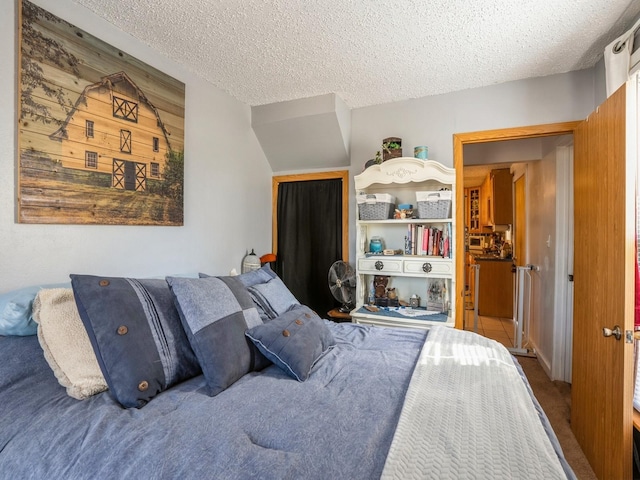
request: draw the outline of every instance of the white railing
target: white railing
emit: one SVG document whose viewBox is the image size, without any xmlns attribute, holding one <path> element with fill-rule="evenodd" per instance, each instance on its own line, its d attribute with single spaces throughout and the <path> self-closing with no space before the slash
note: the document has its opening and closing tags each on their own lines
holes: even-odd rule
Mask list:
<svg viewBox="0 0 640 480">
<path fill-rule="evenodd" d="M 537 270 L 537 266 L 529 265 L 516 267 L 516 281 L 514 301 L 514 347 L 509 349 L 513 354 L 529 354 L 529 350 L 525 346 L 528 342 L 530 330 L 530 316 L 532 285 L 530 271 Z"/>
</svg>

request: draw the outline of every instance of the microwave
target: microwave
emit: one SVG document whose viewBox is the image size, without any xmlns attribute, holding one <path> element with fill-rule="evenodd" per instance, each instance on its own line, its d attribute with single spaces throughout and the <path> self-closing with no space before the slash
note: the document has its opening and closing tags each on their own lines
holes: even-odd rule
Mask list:
<svg viewBox="0 0 640 480">
<path fill-rule="evenodd" d="M 484 236 L 480 235 L 469 235 L 468 238 L 468 247 L 469 251 L 477 251 L 475 252 L 482 251 L 484 248 Z"/>
</svg>

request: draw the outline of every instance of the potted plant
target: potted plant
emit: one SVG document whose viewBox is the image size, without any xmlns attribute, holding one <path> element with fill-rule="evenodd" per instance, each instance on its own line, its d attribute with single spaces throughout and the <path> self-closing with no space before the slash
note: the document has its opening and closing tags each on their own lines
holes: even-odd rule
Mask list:
<svg viewBox="0 0 640 480">
<path fill-rule="evenodd" d="M 383 161 L 402 156 L 402 147 L 401 145 L 402 139 L 397 137 L 390 137 L 384 139 L 382 144 L 383 156 Z"/>
</svg>

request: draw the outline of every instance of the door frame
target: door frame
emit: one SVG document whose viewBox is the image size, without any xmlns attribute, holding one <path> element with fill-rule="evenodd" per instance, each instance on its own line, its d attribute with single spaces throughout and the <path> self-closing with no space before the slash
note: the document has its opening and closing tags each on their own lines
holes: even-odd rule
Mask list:
<svg viewBox="0 0 640 480">
<path fill-rule="evenodd" d="M 277 219 L 278 192 L 280 183 L 297 182 L 317 180 L 323 180 L 340 179 L 342 182 L 342 260 L 348 263 L 349 253 L 349 170 L 341 170 L 339 171 L 315 172 L 309 173 L 275 176 L 272 177 L 272 253 L 277 254 L 278 239 L 277 234 L 278 230 Z"/>
<path fill-rule="evenodd" d="M 466 144 L 486 143 L 491 142 L 573 134 L 580 121 L 566 122 L 481 131 L 466 133 L 457 133 L 453 135 L 453 146 L 454 168 L 456 172 L 456 185 L 464 185 L 463 164 L 463 149 Z M 464 188 L 456 188 L 456 238 L 464 239 Z M 457 282 L 455 328 L 463 329 L 464 301 L 464 282 Z M 464 278 L 464 242 L 457 242 L 456 249 L 456 278 Z"/>
</svg>

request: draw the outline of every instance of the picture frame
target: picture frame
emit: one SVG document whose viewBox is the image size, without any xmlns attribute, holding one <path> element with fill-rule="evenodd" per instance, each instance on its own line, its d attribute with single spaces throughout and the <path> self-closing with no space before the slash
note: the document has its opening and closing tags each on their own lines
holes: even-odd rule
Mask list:
<svg viewBox="0 0 640 480">
<path fill-rule="evenodd" d="M 450 306 L 450 302 L 448 284 L 447 280 L 442 278 L 428 278 L 427 281 L 426 309 L 429 311 L 436 311 L 440 313 L 448 313 Z"/>
<path fill-rule="evenodd" d="M 147 225 L 183 226 L 185 84 L 26 0 L 19 0 L 18 85 L 17 222 L 23 223 Z"/>
</svg>

